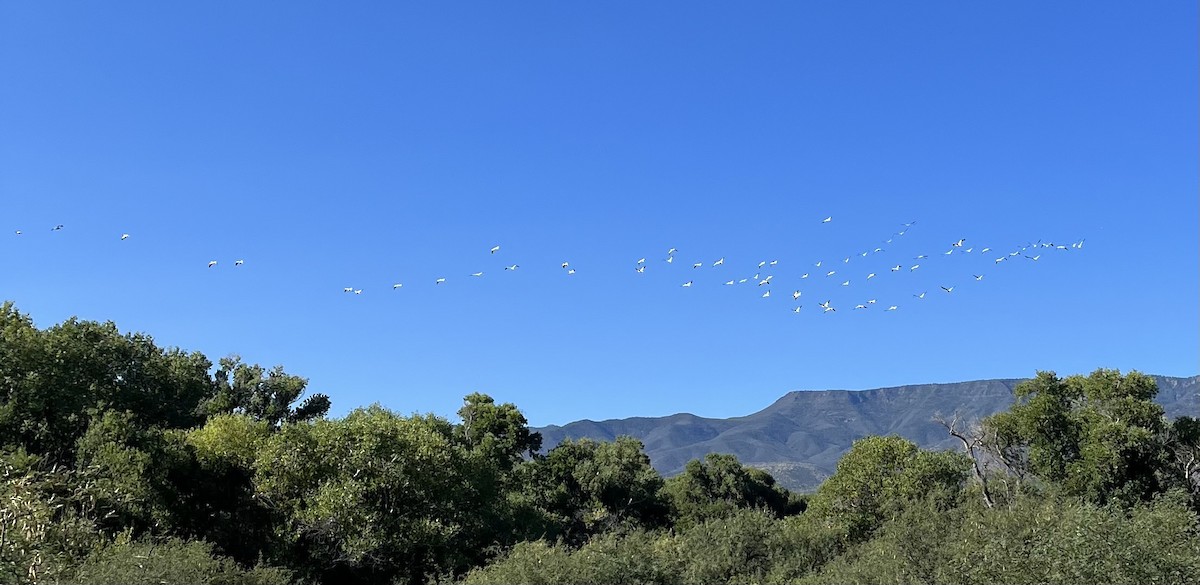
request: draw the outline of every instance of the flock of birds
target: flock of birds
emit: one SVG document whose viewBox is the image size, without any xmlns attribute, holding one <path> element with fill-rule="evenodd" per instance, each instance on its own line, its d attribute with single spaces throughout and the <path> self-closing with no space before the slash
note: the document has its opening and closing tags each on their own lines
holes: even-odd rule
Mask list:
<svg viewBox="0 0 1200 585">
<path fill-rule="evenodd" d="M 1014 260 L 1039 261 L 1044 251 L 1054 250 L 1059 251 L 1083 250 L 1085 239 L 1067 245 L 1040 241 L 1030 242 L 999 254 L 992 262 L 996 265 Z M 723 286 L 735 286 L 751 283 L 763 289 L 760 298 L 771 298 L 775 275 L 766 273 L 777 270 L 779 259 L 759 261 L 753 275 L 725 280 Z M 837 275 L 841 287 L 851 287 L 853 279 L 838 274 L 836 259 L 832 264 L 819 259 L 813 264 L 814 272 L 803 272 L 797 280 L 806 281 L 815 276 L 831 279 Z M 875 247 L 841 259 L 842 266 L 849 265 L 856 256 L 862 258 L 885 252 L 887 246 L 904 236 L 916 221 L 903 224 L 903 228 Z M 976 246 L 968 245 L 965 237 L 948 243 L 948 249 L 939 255 L 965 254 L 986 255 L 994 250 L 990 247 L 982 247 L 975 253 Z M 888 269 L 889 273 L 914 272 L 921 268 L 921 262 L 932 260 L 929 254 L 921 254 L 913 257 L 914 263 L 898 263 Z M 634 262 L 633 271 L 637 275 L 645 274 L 649 265 L 645 256 Z M 853 305 L 854 310 L 865 310 L 881 304 L 873 297 Z M 829 299 L 816 303 L 823 313 L 836 313 L 837 309 Z M 663 262 L 674 266 L 678 250 L 673 247 L 667 250 Z M 576 269 L 566 260 L 559 266 L 568 277 L 576 274 Z M 794 288 L 789 295 L 794 304 L 799 303 L 804 294 L 800 288 Z M 341 289 L 345 293 L 359 296 L 364 289 L 348 286 Z M 725 257 L 711 261 L 710 268 L 719 268 L 725 265 Z M 938 286 L 946 294 L 953 294 L 957 285 L 942 285 Z M 697 284 L 693 278 L 680 283 L 682 288 L 692 288 Z M 922 290 L 911 295 L 919 301 L 925 299 L 928 291 Z M 515 272 L 521 267 L 517 264 L 503 266 L 505 272 Z M 862 280 L 870 281 L 880 276 L 874 272 L 867 272 Z M 706 262 L 691 263 L 693 271 L 705 268 Z M 447 282 L 447 277 L 437 277 L 433 285 L 440 286 Z M 888 304 L 884 311 L 900 310 L 900 304 Z M 501 251 L 501 245 L 495 245 L 488 251 L 493 256 Z M 212 269 L 220 265 L 216 259 L 207 262 L 207 268 Z M 977 282 L 984 280 L 985 274 L 971 274 L 973 280 Z M 484 271 L 470 273 L 468 278 L 483 278 Z M 790 311 L 799 314 L 803 308 L 803 304 L 796 304 Z M 236 268 L 244 265 L 244 259 L 235 259 L 232 264 Z M 392 285 L 392 290 L 401 290 L 405 284 L 397 282 Z M 64 225 L 58 224 L 51 228 L 52 233 L 63 230 Z M 830 224 L 834 219 L 830 216 L 821 220 L 820 224 Z M 123 241 L 131 238 L 129 233 L 121 233 L 119 239 Z M 14 234 L 20 236 L 24 233 L 17 229 Z"/>
</svg>

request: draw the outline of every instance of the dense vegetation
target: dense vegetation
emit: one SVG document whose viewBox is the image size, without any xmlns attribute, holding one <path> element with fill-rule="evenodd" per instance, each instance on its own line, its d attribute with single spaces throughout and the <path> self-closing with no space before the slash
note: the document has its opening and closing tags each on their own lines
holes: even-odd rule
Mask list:
<svg viewBox="0 0 1200 585">
<path fill-rule="evenodd" d="M 305 395 L 306 379 L 227 358 L 214 365 L 203 355 L 158 347 L 144 334 L 121 334 L 114 325 L 72 319 L 44 330 L 7 303 L 0 310 L 0 583 L 480 583 L 1200 583 L 1200 422 L 1189 417 L 1166 421 L 1149 377 L 1106 370 L 1064 379 L 1046 371 L 1019 387 L 1013 408 L 972 425 L 956 419 L 942 422 L 962 442 L 963 452 L 926 452 L 899 436 L 861 438 L 814 495 L 788 493 L 763 471 L 744 467 L 732 456 L 713 454 L 666 480 L 653 469 L 638 440 L 567 441 L 546 452 L 518 409 L 480 394 L 466 396 L 456 423 L 433 415 L 401 415 L 373 405 L 338 419 L 325 418 L 331 402 L 322 394 Z"/>
</svg>

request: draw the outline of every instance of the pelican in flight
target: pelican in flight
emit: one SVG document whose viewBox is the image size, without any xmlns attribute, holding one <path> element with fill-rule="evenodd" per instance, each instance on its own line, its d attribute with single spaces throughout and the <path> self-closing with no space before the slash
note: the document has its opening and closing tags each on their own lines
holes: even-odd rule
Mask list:
<svg viewBox="0 0 1200 585">
<path fill-rule="evenodd" d="M 561 266 L 563 269 L 567 269 L 569 266 L 569 262 L 565 262 L 565 260 L 561 265 Z"/>
<path fill-rule="evenodd" d="M 244 260 L 242 259 L 236 259 L 234 263 L 235 267 L 238 266 L 240 266 L 244 264 Z"/>
<path fill-rule="evenodd" d="M 861 304 L 859 304 L 855 306 L 854 309 L 866 309 L 867 307 L 868 306 Z"/>
<path fill-rule="evenodd" d="M 805 279 L 809 277 L 809 273 L 805 273 L 799 278 L 804 279 Z"/>
<path fill-rule="evenodd" d="M 478 272 L 470 274 L 470 276 L 475 277 L 482 277 L 484 273 L 482 272 Z"/>
<path fill-rule="evenodd" d="M 928 256 L 923 254 L 916 257 L 914 257 L 914 259 L 919 260 L 928 258 Z"/>
<path fill-rule="evenodd" d="M 18 236 L 22 234 L 22 231 L 20 230 L 15 230 L 15 235 L 19 235 Z"/>
<path fill-rule="evenodd" d="M 344 287 L 343 290 L 343 292 L 348 293 L 353 292 L 354 289 L 351 287 Z"/>
<path fill-rule="evenodd" d="M 127 233 L 123 233 L 120 238 L 120 240 L 126 240 L 129 238 L 129 234 Z M 19 234 L 20 232 L 18 231 L 17 233 Z"/>
<path fill-rule="evenodd" d="M 869 273 L 866 278 L 868 280 L 876 276 L 876 274 L 874 273 Z"/>
<path fill-rule="evenodd" d="M 952 244 L 953 247 L 962 247 L 965 241 L 965 238 L 957 241 Z"/>
<path fill-rule="evenodd" d="M 447 280 L 444 278 L 439 278 L 435 280 L 435 284 L 438 285 L 442 284 Z"/>
<path fill-rule="evenodd" d="M 59 224 L 52 228 L 51 227 L 51 231 L 59 231 L 63 229 L 64 225 L 63 224 Z"/>
<path fill-rule="evenodd" d="M 687 281 L 680 286 L 685 287 L 690 287 L 693 285 L 693 281 Z"/>
<path fill-rule="evenodd" d="M 990 247 L 986 247 L 981 250 L 981 254 L 989 252 L 991 249 Z"/>
<path fill-rule="evenodd" d="M 878 303 L 877 302 L 876 299 L 871 299 L 867 301 L 868 306 L 869 305 Z"/>
<path fill-rule="evenodd" d="M 724 256 L 713 263 L 713 266 L 719 266 L 724 264 Z"/>
<path fill-rule="evenodd" d="M 724 285 L 734 285 L 735 283 L 734 279 L 729 281 L 725 282 Z"/>
<path fill-rule="evenodd" d="M 500 250 L 500 246 L 498 244 L 490 249 L 490 253 L 493 254 L 494 254 Z"/>
<path fill-rule="evenodd" d="M 941 286 L 940 288 L 946 292 L 948 293 L 952 293 L 952 292 L 955 287 L 953 286 L 949 287 Z"/>
<path fill-rule="evenodd" d="M 832 217 L 830 216 L 822 220 L 822 223 L 828 223 L 832 221 Z"/>
<path fill-rule="evenodd" d="M 818 304 L 822 307 L 824 308 L 828 308 L 831 306 L 831 302 L 832 301 L 828 300 L 826 301 Z"/>
<path fill-rule="evenodd" d="M 356 289 L 352 292 L 357 295 L 361 295 L 362 293 L 362 289 Z"/>
<path fill-rule="evenodd" d="M 913 271 L 914 271 L 920 267 L 920 266 L 921 265 L 917 264 L 915 265 L 914 265 L 910 268 L 910 272 Z"/>
<path fill-rule="evenodd" d="M 758 263 L 758 268 L 760 268 L 760 269 L 766 265 L 768 263 L 765 260 Z"/>
<path fill-rule="evenodd" d="M 635 268 L 635 272 L 640 273 L 644 273 L 645 269 L 645 265 L 639 265 L 639 266 Z"/>
<path fill-rule="evenodd" d="M 792 309 L 793 314 L 794 313 L 800 313 L 801 311 L 802 306 L 798 306 Z"/>
<path fill-rule="evenodd" d="M 507 266 L 506 265 L 505 270 L 514 271 L 518 269 L 520 265 L 513 264 L 515 265 Z"/>
<path fill-rule="evenodd" d="M 674 254 L 677 250 L 676 248 L 672 247 L 667 252 L 669 256 Z"/>
<path fill-rule="evenodd" d="M 208 268 L 211 268 L 217 265 L 219 263 L 215 260 L 212 260 L 207 264 Z"/>
<path fill-rule="evenodd" d="M 848 280 L 841 283 L 841 286 L 849 286 L 850 282 L 849 280 Z"/>
<path fill-rule="evenodd" d="M 1027 255 L 1025 257 L 1034 261 L 1035 261 L 1039 260 L 1040 256 L 1040 254 L 1037 255 L 1032 257 Z"/>
<path fill-rule="evenodd" d="M 802 295 L 802 291 L 797 290 L 792 293 L 792 295 L 794 300 L 798 300 Z"/>
<path fill-rule="evenodd" d="M 644 257 L 638 260 L 636 264 L 641 265 L 645 264 L 646 260 Z"/>
<path fill-rule="evenodd" d="M 667 260 L 666 258 L 665 261 L 668 263 L 673 263 L 673 256 L 668 256 Z"/>
<path fill-rule="evenodd" d="M 984 275 L 973 275 L 976 281 L 981 281 L 984 277 Z"/>
<path fill-rule="evenodd" d="M 402 283 L 395 283 L 392 288 L 394 289 L 392 290 L 396 290 L 400 289 L 403 285 Z"/>
<path fill-rule="evenodd" d="M 891 270 L 893 272 L 901 270 L 902 266 L 901 265 L 897 265 L 891 268 Z"/>
<path fill-rule="evenodd" d="M 761 296 L 763 297 L 761 298 L 769 298 L 770 296 L 770 291 L 768 288 L 768 290 L 764 292 Z"/>
<path fill-rule="evenodd" d="M 773 260 L 769 262 L 770 267 L 771 266 L 775 266 L 778 264 L 778 260 Z"/>
<path fill-rule="evenodd" d="M 696 269 L 700 268 L 702 267 L 702 263 L 698 262 L 693 264 L 693 268 Z"/>
<path fill-rule="evenodd" d="M 922 292 L 922 293 L 914 295 L 913 296 L 919 299 L 924 299 L 926 295 L 926 292 Z"/>
<path fill-rule="evenodd" d="M 829 305 L 828 307 L 824 307 L 823 312 L 823 313 L 834 312 L 837 310 Z"/>
<path fill-rule="evenodd" d="M 886 310 L 887 311 L 893 311 L 899 308 L 895 305 L 890 305 Z"/>
<path fill-rule="evenodd" d="M 568 275 L 572 275 L 576 274 L 576 270 L 574 269 L 568 269 L 567 273 Z"/>
<path fill-rule="evenodd" d="M 1006 260 L 1008 258 L 1006 257 L 1000 257 L 995 259 L 995 263 L 999 263 Z"/>
<path fill-rule="evenodd" d="M 825 275 L 828 277 L 833 275 L 836 274 L 836 271 L 830 271 Z"/>
</svg>

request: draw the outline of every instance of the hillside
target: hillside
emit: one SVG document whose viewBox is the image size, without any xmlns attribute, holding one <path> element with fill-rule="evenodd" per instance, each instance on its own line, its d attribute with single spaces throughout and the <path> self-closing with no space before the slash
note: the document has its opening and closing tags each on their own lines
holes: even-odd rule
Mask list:
<svg viewBox="0 0 1200 585">
<path fill-rule="evenodd" d="M 750 415 L 725 419 L 704 418 L 685 413 L 653 418 L 641 417 L 600 421 L 583 420 L 560 426 L 554 425 L 536 429 L 543 434 L 543 449 L 550 449 L 566 438 L 589 438 L 608 441 L 625 434 L 642 440 L 655 468 L 667 476 L 680 472 L 688 461 L 714 452 L 734 454 L 744 463 L 770 471 L 788 489 L 810 491 L 834 470 L 837 461 L 856 439 L 870 435 L 896 434 L 918 443 L 923 448 L 953 448 L 958 446 L 932 418 L 937 413 L 948 415 L 959 412 L 968 418 L 983 417 L 1007 408 L 1013 400 L 1012 390 L 1022 379 L 999 379 L 940 384 L 913 385 L 857 391 L 835 390 L 789 392 L 768 407 Z M 1163 405 L 1169 417 L 1200 415 L 1200 376 L 1184 378 L 1153 376 L 1160 387 L 1156 401 Z"/>
</svg>

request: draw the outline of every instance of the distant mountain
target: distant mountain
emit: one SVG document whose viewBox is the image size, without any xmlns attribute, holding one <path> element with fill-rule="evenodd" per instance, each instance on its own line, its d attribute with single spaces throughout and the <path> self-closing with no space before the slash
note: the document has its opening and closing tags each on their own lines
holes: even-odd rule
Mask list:
<svg viewBox="0 0 1200 585">
<path fill-rule="evenodd" d="M 948 438 L 944 429 L 931 419 L 936 414 L 951 415 L 958 412 L 967 418 L 980 418 L 1007 409 L 1014 401 L 1013 389 L 1022 379 L 1000 379 L 941 384 L 914 385 L 858 391 L 835 390 L 790 392 L 765 409 L 747 416 L 724 419 L 704 418 L 684 413 L 664 417 L 615 419 L 596 422 L 586 420 L 534 429 L 542 433 L 544 449 L 549 449 L 566 439 L 589 438 L 608 441 L 625 434 L 641 440 L 655 468 L 668 477 L 682 471 L 687 462 L 713 452 L 735 454 L 742 463 L 770 471 L 782 485 L 794 490 L 812 491 L 833 471 L 840 456 L 848 450 L 855 439 L 870 435 L 898 434 L 928 449 L 960 448 L 956 440 Z M 1183 415 L 1200 416 L 1200 376 L 1184 378 L 1153 376 L 1160 390 L 1156 399 L 1171 418 Z"/>
</svg>

